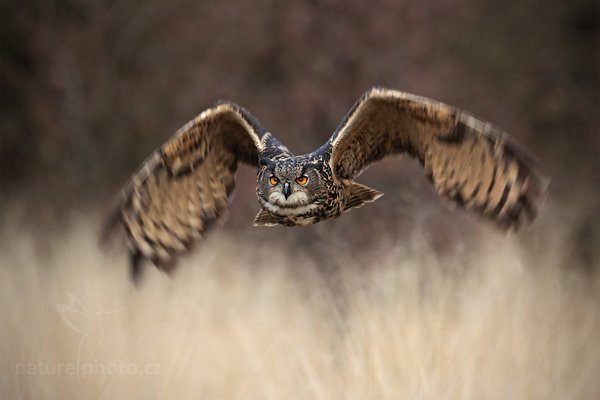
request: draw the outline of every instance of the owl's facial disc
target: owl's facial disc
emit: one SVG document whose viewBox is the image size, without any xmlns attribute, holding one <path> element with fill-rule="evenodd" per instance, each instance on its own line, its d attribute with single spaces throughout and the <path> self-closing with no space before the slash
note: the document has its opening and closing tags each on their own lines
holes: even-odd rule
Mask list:
<svg viewBox="0 0 600 400">
<path fill-rule="evenodd" d="M 300 158 L 289 158 L 289 159 L 273 161 L 269 163 L 261 163 L 265 167 L 260 171 L 258 180 L 257 191 L 261 202 L 265 208 L 271 212 L 276 214 L 283 213 L 287 215 L 298 213 L 303 213 L 313 206 L 318 206 L 314 204 L 315 189 L 319 187 L 319 177 L 313 167 L 309 166 Z"/>
</svg>

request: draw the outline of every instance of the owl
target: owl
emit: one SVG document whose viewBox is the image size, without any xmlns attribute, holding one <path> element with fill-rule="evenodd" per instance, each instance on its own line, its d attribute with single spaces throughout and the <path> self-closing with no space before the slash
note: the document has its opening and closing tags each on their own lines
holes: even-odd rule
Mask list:
<svg viewBox="0 0 600 400">
<path fill-rule="evenodd" d="M 367 166 L 387 156 L 407 154 L 418 160 L 440 196 L 464 208 L 494 221 L 499 227 L 515 230 L 534 219 L 545 196 L 548 182 L 529 155 L 498 128 L 468 113 L 434 100 L 386 88 L 374 87 L 364 93 L 349 111 L 330 138 L 319 148 L 308 154 L 296 156 L 260 124 L 250 112 L 232 102 L 220 101 L 183 126 L 145 161 L 121 191 L 104 230 L 105 238 L 118 227 L 124 228 L 129 249 L 132 279 L 138 281 L 144 261 L 149 261 L 165 272 L 173 271 L 178 256 L 185 252 L 217 221 L 222 220 L 235 185 L 236 168 L 240 162 L 257 168 L 256 191 L 260 209 L 254 220 L 254 226 L 303 226 L 338 217 L 343 213 L 382 197 L 382 192 L 353 181 Z"/>
</svg>

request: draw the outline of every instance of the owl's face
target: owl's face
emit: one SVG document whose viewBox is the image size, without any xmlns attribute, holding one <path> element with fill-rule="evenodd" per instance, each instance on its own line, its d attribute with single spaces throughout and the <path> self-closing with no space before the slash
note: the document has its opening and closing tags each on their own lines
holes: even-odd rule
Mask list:
<svg viewBox="0 0 600 400">
<path fill-rule="evenodd" d="M 327 194 L 327 185 L 326 179 L 323 175 L 323 163 L 309 163 L 301 157 L 292 157 L 282 160 L 261 160 L 262 168 L 258 171 L 257 186 L 257 195 L 264 208 L 276 214 L 284 213 L 293 214 L 295 209 L 299 212 L 310 210 L 312 206 L 316 207 Z"/>
</svg>

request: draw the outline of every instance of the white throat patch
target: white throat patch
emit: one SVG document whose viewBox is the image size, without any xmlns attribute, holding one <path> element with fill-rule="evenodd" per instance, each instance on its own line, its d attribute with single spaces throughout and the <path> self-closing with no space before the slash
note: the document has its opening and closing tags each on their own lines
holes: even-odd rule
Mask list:
<svg viewBox="0 0 600 400">
<path fill-rule="evenodd" d="M 309 200 L 306 194 L 302 192 L 294 192 L 286 199 L 284 195 L 280 192 L 273 192 L 269 197 L 269 202 L 274 205 L 278 206 L 282 208 L 293 208 L 307 205 Z"/>
<path fill-rule="evenodd" d="M 293 193 L 286 199 L 282 193 L 278 192 L 274 192 L 269 197 L 269 202 L 264 205 L 266 209 L 274 214 L 284 216 L 292 216 L 305 214 L 318 207 L 316 204 L 307 204 L 308 198 L 306 194 L 302 192 L 297 192 Z"/>
</svg>

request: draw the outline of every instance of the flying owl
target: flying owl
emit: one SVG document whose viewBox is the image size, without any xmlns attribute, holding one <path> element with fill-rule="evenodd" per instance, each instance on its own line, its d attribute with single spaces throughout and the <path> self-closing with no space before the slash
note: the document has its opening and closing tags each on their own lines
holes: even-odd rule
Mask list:
<svg viewBox="0 0 600 400">
<path fill-rule="evenodd" d="M 329 140 L 310 154 L 295 156 L 245 109 L 231 102 L 221 101 L 183 126 L 145 161 L 122 190 L 105 228 L 105 235 L 121 225 L 126 232 L 133 280 L 138 280 L 143 261 L 149 261 L 162 270 L 170 273 L 178 255 L 183 253 L 226 213 L 229 198 L 234 188 L 237 165 L 242 162 L 257 168 L 256 192 L 261 207 L 254 220 L 254 226 L 302 226 L 337 217 L 347 211 L 378 199 L 383 193 L 353 181 L 367 166 L 387 156 L 406 153 L 418 159 L 439 195 L 467 209 L 494 220 L 501 227 L 514 230 L 534 219 L 544 198 L 548 180 L 541 174 L 530 157 L 498 128 L 463 111 L 434 100 L 390 89 L 375 87 L 365 92 L 349 111 Z"/>
</svg>

